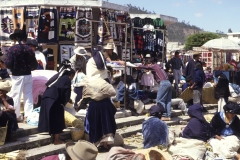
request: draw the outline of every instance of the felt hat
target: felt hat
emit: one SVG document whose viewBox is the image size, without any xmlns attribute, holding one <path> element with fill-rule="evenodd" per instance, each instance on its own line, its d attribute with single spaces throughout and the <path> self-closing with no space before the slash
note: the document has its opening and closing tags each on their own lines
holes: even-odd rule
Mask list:
<svg viewBox="0 0 240 160">
<path fill-rule="evenodd" d="M 134 150 L 132 151 L 136 153 L 136 154 L 140 153 L 144 155 L 145 155 L 145 159 L 148 160 L 153 160 L 151 159 L 158 160 L 171 160 L 173 159 L 171 155 L 166 151 L 163 151 L 159 149 L 156 147 L 152 147 L 147 149 Z"/>
<path fill-rule="evenodd" d="M 23 31 L 19 29 L 15 29 L 13 33 L 8 37 L 12 40 L 18 39 L 17 38 L 21 40 L 25 38 L 26 38 L 26 34 L 25 36 Z"/>
<path fill-rule="evenodd" d="M 3 90 L 9 92 L 10 91 L 12 86 L 11 81 L 8 80 L 0 82 L 0 90 Z"/>
<path fill-rule="evenodd" d="M 194 52 L 193 55 L 197 55 L 201 56 L 203 55 L 199 52 Z"/>
<path fill-rule="evenodd" d="M 115 45 L 113 44 L 115 43 L 107 43 L 107 45 L 103 48 L 106 49 L 112 49 L 113 50 Z"/>
<path fill-rule="evenodd" d="M 238 114 L 239 116 L 240 112 L 240 105 L 238 103 L 234 102 L 227 102 L 224 106 L 223 108 L 225 112 L 228 112 L 234 114 Z"/>
<path fill-rule="evenodd" d="M 192 75 L 188 75 L 186 78 L 186 82 L 190 82 L 192 79 L 193 81 L 193 79 Z"/>
<path fill-rule="evenodd" d="M 65 148 L 68 154 L 71 158 L 71 159 L 76 160 L 95 160 L 97 156 L 98 152 L 98 150 L 96 146 L 91 143 L 88 142 L 83 140 L 79 140 L 77 143 L 71 142 L 66 143 Z"/>
<path fill-rule="evenodd" d="M 29 39 L 26 43 L 27 45 L 31 45 L 37 47 L 38 45 L 37 41 L 34 39 Z"/>
<path fill-rule="evenodd" d="M 77 55 L 83 56 L 87 54 L 87 52 L 84 47 L 82 47 L 78 46 L 75 50 L 74 48 L 74 53 Z"/>
</svg>

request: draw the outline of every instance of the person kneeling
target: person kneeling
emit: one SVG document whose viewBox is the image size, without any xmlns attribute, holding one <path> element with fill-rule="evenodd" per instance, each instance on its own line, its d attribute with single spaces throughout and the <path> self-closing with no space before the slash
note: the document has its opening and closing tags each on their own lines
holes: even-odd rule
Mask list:
<svg viewBox="0 0 240 160">
<path fill-rule="evenodd" d="M 16 133 L 14 136 L 14 134 L 18 128 L 17 120 L 16 117 L 15 110 L 13 106 L 13 99 L 5 94 L 10 91 L 11 87 L 11 82 L 9 81 L 3 81 L 5 82 L 0 82 L 0 127 L 5 127 L 7 124 L 7 131 L 6 142 L 11 142 L 16 141 Z"/>
</svg>

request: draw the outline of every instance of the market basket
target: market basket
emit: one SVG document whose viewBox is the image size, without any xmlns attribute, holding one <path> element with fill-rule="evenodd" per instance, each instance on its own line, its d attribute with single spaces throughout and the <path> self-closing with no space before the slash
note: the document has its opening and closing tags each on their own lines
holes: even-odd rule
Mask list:
<svg viewBox="0 0 240 160">
<path fill-rule="evenodd" d="M 184 99 L 182 100 L 186 103 L 193 98 L 193 90 L 192 90 L 189 88 L 185 89 L 179 96 L 179 98 Z"/>
<path fill-rule="evenodd" d="M 4 145 L 7 133 L 7 127 L 8 123 L 7 121 L 6 127 L 0 127 L 0 146 Z"/>
<path fill-rule="evenodd" d="M 78 119 L 74 116 L 68 112 L 66 110 L 64 113 L 65 123 L 68 127 L 69 126 L 75 127 L 81 129 L 85 128 L 84 127 L 84 123 L 82 119 Z"/>
<path fill-rule="evenodd" d="M 84 136 L 84 130 L 82 129 L 77 128 L 73 128 L 72 130 L 71 128 L 71 134 L 72 140 L 76 141 L 82 139 Z"/>
<path fill-rule="evenodd" d="M 202 97 L 203 102 L 206 104 L 216 104 L 219 102 L 217 101 L 219 100 L 215 99 L 214 94 L 214 87 L 211 87 L 207 88 L 203 88 Z"/>
</svg>

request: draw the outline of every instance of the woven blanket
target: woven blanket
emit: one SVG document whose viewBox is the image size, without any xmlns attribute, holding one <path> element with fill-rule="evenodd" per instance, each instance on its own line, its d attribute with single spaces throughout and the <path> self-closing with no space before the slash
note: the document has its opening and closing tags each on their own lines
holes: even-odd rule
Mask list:
<svg viewBox="0 0 240 160">
<path fill-rule="evenodd" d="M 61 7 L 60 9 L 59 16 L 60 20 L 59 21 L 59 41 L 74 41 L 75 34 L 74 33 L 75 29 L 76 17 L 76 11 L 75 7 Z"/>
<path fill-rule="evenodd" d="M 26 30 L 27 36 L 28 34 L 28 38 L 32 38 L 37 39 L 38 28 L 39 22 L 39 7 L 27 7 L 25 13 Z"/>
<path fill-rule="evenodd" d="M 24 21 L 24 7 L 18 7 L 13 9 L 13 13 L 14 21 L 13 20 L 14 25 L 14 29 L 23 29 Z"/>
<path fill-rule="evenodd" d="M 91 23 L 92 22 L 88 21 L 92 19 L 92 9 L 90 8 L 82 8 L 78 7 L 77 10 L 76 26 L 75 41 L 75 45 L 86 46 L 91 45 L 92 25 Z"/>
<path fill-rule="evenodd" d="M 40 12 L 39 24 L 38 31 L 38 43 L 49 43 L 51 42 L 56 43 L 58 42 L 57 37 L 58 30 L 57 23 L 58 21 L 57 16 L 57 7 L 43 7 L 45 6 L 41 7 Z"/>
<path fill-rule="evenodd" d="M 9 38 L 10 34 L 12 34 L 14 30 L 14 25 L 13 20 L 14 22 L 13 12 L 13 8 L 9 8 L 11 7 L 7 8 L 0 8 L 0 16 L 1 22 L 0 37 L 0 41 L 1 45 L 11 45 L 12 43 L 10 39 Z"/>
</svg>

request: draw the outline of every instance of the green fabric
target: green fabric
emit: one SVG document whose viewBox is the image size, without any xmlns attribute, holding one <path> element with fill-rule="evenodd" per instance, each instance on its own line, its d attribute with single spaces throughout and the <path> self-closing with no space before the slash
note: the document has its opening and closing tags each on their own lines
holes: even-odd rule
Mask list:
<svg viewBox="0 0 240 160">
<path fill-rule="evenodd" d="M 157 18 L 153 20 L 154 25 L 155 29 L 157 27 L 163 28 L 164 26 L 164 22 L 161 18 Z"/>
</svg>

